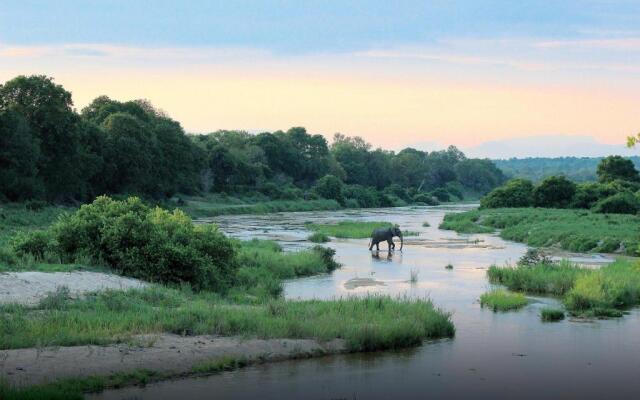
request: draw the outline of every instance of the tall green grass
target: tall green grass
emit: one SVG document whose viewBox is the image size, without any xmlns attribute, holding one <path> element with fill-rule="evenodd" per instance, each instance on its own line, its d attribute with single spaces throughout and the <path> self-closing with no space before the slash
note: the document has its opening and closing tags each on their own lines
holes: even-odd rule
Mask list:
<svg viewBox="0 0 640 400">
<path fill-rule="evenodd" d="M 228 336 L 233 335 L 262 338 L 307 338 L 320 340 L 345 339 L 349 351 L 365 351 L 406 347 L 420 344 L 423 339 L 453 336 L 454 328 L 449 315 L 435 308 L 429 300 L 397 299 L 380 296 L 322 301 L 287 301 L 280 299 L 244 306 L 229 302 L 212 293 L 195 293 L 185 290 L 152 287 L 126 291 L 107 291 L 95 294 L 83 299 L 68 299 L 61 305 L 45 310 L 41 307 L 5 306 L 0 311 L 0 348 L 5 349 L 41 346 L 101 345 L 129 341 L 134 335 L 167 332 L 185 335 L 212 334 Z"/>
<path fill-rule="evenodd" d="M 331 272 L 340 266 L 333 260 L 334 250 L 317 246 L 312 249 L 293 252 L 283 252 L 278 243 L 271 241 L 255 240 L 241 242 L 236 259 L 240 267 L 237 272 L 237 280 L 236 285 L 230 293 L 237 299 L 247 295 L 255 296 L 260 299 L 278 296 L 282 293 L 282 280 L 314 275 Z"/>
<path fill-rule="evenodd" d="M 326 224 L 306 223 L 306 228 L 317 233 L 338 238 L 352 238 L 357 239 L 366 238 L 370 238 L 373 230 L 379 228 L 393 227 L 393 224 L 389 222 L 375 221 L 364 221 L 344 220 L 336 223 Z M 420 233 L 411 231 L 403 231 L 403 236 L 416 236 Z"/>
<path fill-rule="evenodd" d="M 486 209 L 446 215 L 440 227 L 463 233 L 488 233 L 500 228 L 500 236 L 505 239 L 524 243 L 537 247 L 559 246 L 565 250 L 583 252 L 602 252 L 611 253 L 619 250 L 628 255 L 640 255 L 640 216 L 612 214 L 598 214 L 583 210 L 528 208 L 509 208 L 505 209 Z"/>
<path fill-rule="evenodd" d="M 278 212 L 312 211 L 331 210 L 337 210 L 342 208 L 340 204 L 334 200 L 321 199 L 315 200 L 268 200 L 261 198 L 246 198 L 242 199 L 233 197 L 211 195 L 204 197 L 185 197 L 184 205 L 177 206 L 194 218 L 211 217 L 222 215 L 249 214 L 264 214 Z"/>
<path fill-rule="evenodd" d="M 511 293 L 501 289 L 496 289 L 489 292 L 482 294 L 480 298 L 480 303 L 482 307 L 488 307 L 494 311 L 506 311 L 518 309 L 526 305 L 528 301 L 524 295 L 520 293 Z"/>
<path fill-rule="evenodd" d="M 636 261 L 619 260 L 598 269 L 584 268 L 564 262 L 559 265 L 547 265 L 508 267 L 501 268 L 493 266 L 488 270 L 488 275 L 491 282 L 505 285 L 509 289 L 541 294 L 548 294 L 562 296 L 565 307 L 574 315 L 595 316 L 618 316 L 623 315 L 620 311 L 640 304 L 640 264 Z"/>
</svg>

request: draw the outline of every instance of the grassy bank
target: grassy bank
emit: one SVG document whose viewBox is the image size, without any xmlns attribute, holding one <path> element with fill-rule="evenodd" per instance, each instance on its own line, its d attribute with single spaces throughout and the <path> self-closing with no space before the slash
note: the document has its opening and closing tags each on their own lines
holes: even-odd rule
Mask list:
<svg viewBox="0 0 640 400">
<path fill-rule="evenodd" d="M 627 255 L 640 255 L 640 217 L 632 215 L 608 214 L 598 214 L 582 210 L 529 208 L 510 208 L 506 209 L 496 209 L 476 210 L 462 213 L 446 215 L 440 227 L 463 233 L 488 233 L 500 228 L 500 236 L 505 239 L 525 243 L 531 246 L 540 247 L 557 246 L 568 251 L 587 252 L 620 252 Z"/>
<path fill-rule="evenodd" d="M 392 223 L 379 221 L 358 221 L 346 220 L 335 223 L 327 224 L 307 223 L 306 228 L 316 233 L 338 238 L 351 238 L 355 239 L 370 238 L 373 230 L 379 228 L 386 228 L 394 226 Z M 403 236 L 417 236 L 418 232 L 407 231 L 403 231 Z"/>
<path fill-rule="evenodd" d="M 310 211 L 335 210 L 342 208 L 338 202 L 334 200 L 318 199 L 320 200 L 270 200 L 264 197 L 257 198 L 241 198 L 229 196 L 213 195 L 214 194 L 202 197 L 195 197 L 185 196 L 177 207 L 181 209 L 194 218 L 212 217 L 222 215 L 247 214 L 264 214 L 278 212 Z"/>
<path fill-rule="evenodd" d="M 508 267 L 500 267 L 492 266 L 488 272 L 489 280 L 493 283 L 504 285 L 511 290 L 516 290 L 534 293 L 561 296 L 565 306 L 571 314 L 585 316 L 622 316 L 621 311 L 640 304 L 640 263 L 623 260 L 619 260 L 613 263 L 597 269 L 584 268 L 569 264 Z"/>
<path fill-rule="evenodd" d="M 135 335 L 166 332 L 187 335 L 212 334 L 228 336 L 237 335 L 260 338 L 310 338 L 323 341 L 338 338 L 346 339 L 349 351 L 366 351 L 397 348 L 418 345 L 425 339 L 454 336 L 454 329 L 448 314 L 438 310 L 427 300 L 394 299 L 380 296 L 323 301 L 288 301 L 276 299 L 248 306 L 239 305 L 212 293 L 156 287 L 136 290 L 101 292 L 80 300 L 71 300 L 56 294 L 32 308 L 5 304 L 0 310 L 0 345 L 2 349 L 21 348 L 40 346 L 65 346 L 95 344 L 99 345 L 130 341 Z"/>
</svg>

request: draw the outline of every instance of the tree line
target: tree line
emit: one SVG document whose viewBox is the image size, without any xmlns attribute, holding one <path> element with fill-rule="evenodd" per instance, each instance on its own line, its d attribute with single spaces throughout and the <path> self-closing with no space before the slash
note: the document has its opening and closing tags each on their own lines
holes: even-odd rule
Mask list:
<svg viewBox="0 0 640 400">
<path fill-rule="evenodd" d="M 576 183 L 564 176 L 549 176 L 536 185 L 530 180 L 520 178 L 512 179 L 504 185 L 493 190 L 481 200 L 481 208 L 521 207 L 566 208 L 589 209 L 595 212 L 606 213 L 637 214 L 640 210 L 640 174 L 631 160 L 620 156 L 609 156 L 602 159 L 598 164 L 596 170 L 597 182 Z"/>
<path fill-rule="evenodd" d="M 410 148 L 397 152 L 375 149 L 361 138 L 336 134 L 331 144 L 321 135 L 310 134 L 301 126 L 282 131 L 253 134 L 242 131 L 219 131 L 202 135 L 187 135 L 180 124 L 145 100 L 117 101 L 104 96 L 98 97 L 79 112 L 74 109 L 71 93 L 47 76 L 19 76 L 0 85 L 0 201 L 45 200 L 49 202 L 87 202 L 103 194 L 134 194 L 157 199 L 167 198 L 179 193 L 189 194 L 207 192 L 245 193 L 260 192 L 272 198 L 302 199 L 315 196 L 335 199 L 356 206 L 393 205 L 384 203 L 425 201 L 436 198 L 447 200 L 452 196 L 462 198 L 464 192 L 484 193 L 503 183 L 506 178 L 490 160 L 469 159 L 455 147 L 429 153 Z"/>
</svg>

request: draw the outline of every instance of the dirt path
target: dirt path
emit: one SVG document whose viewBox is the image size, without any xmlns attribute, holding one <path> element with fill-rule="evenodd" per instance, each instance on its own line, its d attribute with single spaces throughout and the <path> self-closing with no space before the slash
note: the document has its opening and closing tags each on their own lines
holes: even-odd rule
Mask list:
<svg viewBox="0 0 640 400">
<path fill-rule="evenodd" d="M 168 334 L 154 336 L 140 336 L 137 341 L 142 345 L 78 346 L 40 349 L 32 348 L 0 351 L 0 379 L 4 378 L 11 384 L 19 386 L 45 383 L 64 378 L 75 377 L 85 377 L 95 375 L 107 376 L 117 372 L 128 372 L 140 369 L 146 369 L 170 374 L 181 375 L 191 372 L 191 368 L 199 363 L 227 356 L 242 357 L 249 360 L 273 361 L 303 356 L 337 353 L 345 351 L 345 344 L 343 340 L 335 340 L 322 344 L 314 340 L 273 339 L 269 340 L 206 336 L 185 337 Z"/>
<path fill-rule="evenodd" d="M 51 292 L 55 292 L 58 287 L 65 286 L 69 289 L 72 296 L 78 296 L 84 293 L 107 289 L 124 289 L 144 287 L 147 283 L 137 280 L 104 273 L 81 271 L 73 272 L 18 272 L 0 273 L 0 304 L 7 303 L 17 303 L 29 305 L 37 304 L 39 300 Z"/>
</svg>

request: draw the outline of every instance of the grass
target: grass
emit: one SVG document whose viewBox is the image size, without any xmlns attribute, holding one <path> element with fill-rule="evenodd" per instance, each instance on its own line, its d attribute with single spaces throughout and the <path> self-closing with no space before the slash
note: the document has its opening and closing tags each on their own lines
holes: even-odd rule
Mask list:
<svg viewBox="0 0 640 400">
<path fill-rule="evenodd" d="M 228 336 L 238 335 L 259 338 L 305 338 L 323 341 L 338 338 L 345 339 L 349 351 L 365 351 L 400 348 L 417 345 L 426 339 L 454 336 L 454 328 L 449 315 L 437 309 L 427 300 L 397 299 L 381 296 L 374 296 L 326 301 L 288 301 L 276 299 L 252 305 L 239 305 L 212 293 L 194 293 L 190 291 L 160 287 L 123 291 L 106 291 L 94 294 L 82 299 L 67 299 L 53 309 L 19 306 L 3 306 L 0 310 L 0 349 L 47 346 L 100 345 L 130 341 L 136 335 L 168 332 L 185 335 L 210 334 Z"/>
<path fill-rule="evenodd" d="M 410 283 L 414 284 L 418 282 L 419 270 L 415 269 L 412 268 L 410 271 Z"/>
<path fill-rule="evenodd" d="M 373 230 L 379 228 L 385 228 L 394 226 L 392 223 L 379 221 L 363 221 L 345 220 L 337 223 L 325 224 L 307 223 L 306 226 L 309 230 L 332 237 L 341 238 L 351 238 L 355 239 L 370 238 Z M 407 231 L 403 231 L 403 236 L 417 236 L 418 232 Z"/>
<path fill-rule="evenodd" d="M 541 320 L 544 322 L 554 322 L 562 320 L 565 318 L 565 314 L 563 310 L 552 308 L 543 308 L 541 311 Z"/>
<path fill-rule="evenodd" d="M 236 274 L 237 278 L 236 286 L 231 293 L 234 298 L 239 299 L 248 295 L 262 299 L 280 296 L 282 292 L 282 280 L 303 277 L 331 272 L 341 266 L 333 260 L 334 250 L 317 246 L 312 249 L 293 252 L 283 252 L 279 244 L 273 241 L 259 240 L 255 239 L 250 241 L 241 242 L 237 257 L 237 261 L 240 267 Z"/>
<path fill-rule="evenodd" d="M 520 293 L 512 293 L 502 289 L 496 289 L 489 292 L 482 294 L 480 298 L 481 307 L 490 307 L 494 312 L 499 311 L 506 311 L 518 309 L 528 304 L 528 301 L 524 295 Z"/>
<path fill-rule="evenodd" d="M 429 222 L 426 221 L 422 223 L 422 226 L 425 227 L 429 227 L 431 226 Z"/>
<path fill-rule="evenodd" d="M 491 283 L 504 285 L 511 290 L 537 294 L 549 294 L 557 296 L 561 296 L 568 292 L 574 285 L 575 281 L 578 276 L 589 272 L 590 271 L 568 262 L 564 261 L 557 264 L 541 264 L 533 266 L 512 266 L 498 267 L 494 265 L 489 268 L 487 272 L 488 278 Z"/>
<path fill-rule="evenodd" d="M 445 269 L 451 270 L 453 269 L 453 265 L 450 263 L 448 263 L 445 267 Z"/>
<path fill-rule="evenodd" d="M 312 242 L 317 243 L 325 243 L 330 241 L 330 237 L 327 235 L 321 232 L 316 232 L 312 234 L 307 238 L 307 239 Z"/>
<path fill-rule="evenodd" d="M 597 269 L 584 268 L 565 262 L 555 265 L 549 265 L 545 264 L 533 266 L 506 267 L 500 268 L 493 266 L 488 271 L 490 282 L 502 284 L 512 290 L 519 290 L 532 293 L 547 294 L 561 296 L 566 309 L 573 315 L 592 317 L 618 317 L 623 315 L 623 310 L 640 304 L 640 262 L 621 259 Z"/>
<path fill-rule="evenodd" d="M 463 233 L 489 233 L 499 229 L 501 238 L 524 243 L 536 247 L 557 246 L 565 250 L 581 252 L 599 252 L 610 253 L 618 251 L 628 255 L 640 255 L 640 216 L 612 214 L 598 214 L 583 210 L 563 209 L 513 208 L 511 209 L 486 209 L 446 215 L 440 227 Z"/>
<path fill-rule="evenodd" d="M 251 198 L 251 197 L 242 198 L 220 195 L 211 194 L 203 197 L 193 197 L 185 196 L 183 205 L 177 206 L 194 218 L 212 217 L 222 215 L 247 214 L 264 214 L 278 212 L 308 211 L 327 210 L 336 210 L 342 208 L 338 202 L 334 200 L 318 199 L 320 200 L 269 200 L 263 196 Z"/>
<path fill-rule="evenodd" d="M 230 371 L 238 369 L 247 366 L 250 361 L 243 357 L 227 356 L 223 356 L 225 357 L 210 360 L 197 364 L 192 367 L 192 372 L 198 374 L 209 374 L 221 372 L 226 371 Z"/>
</svg>

